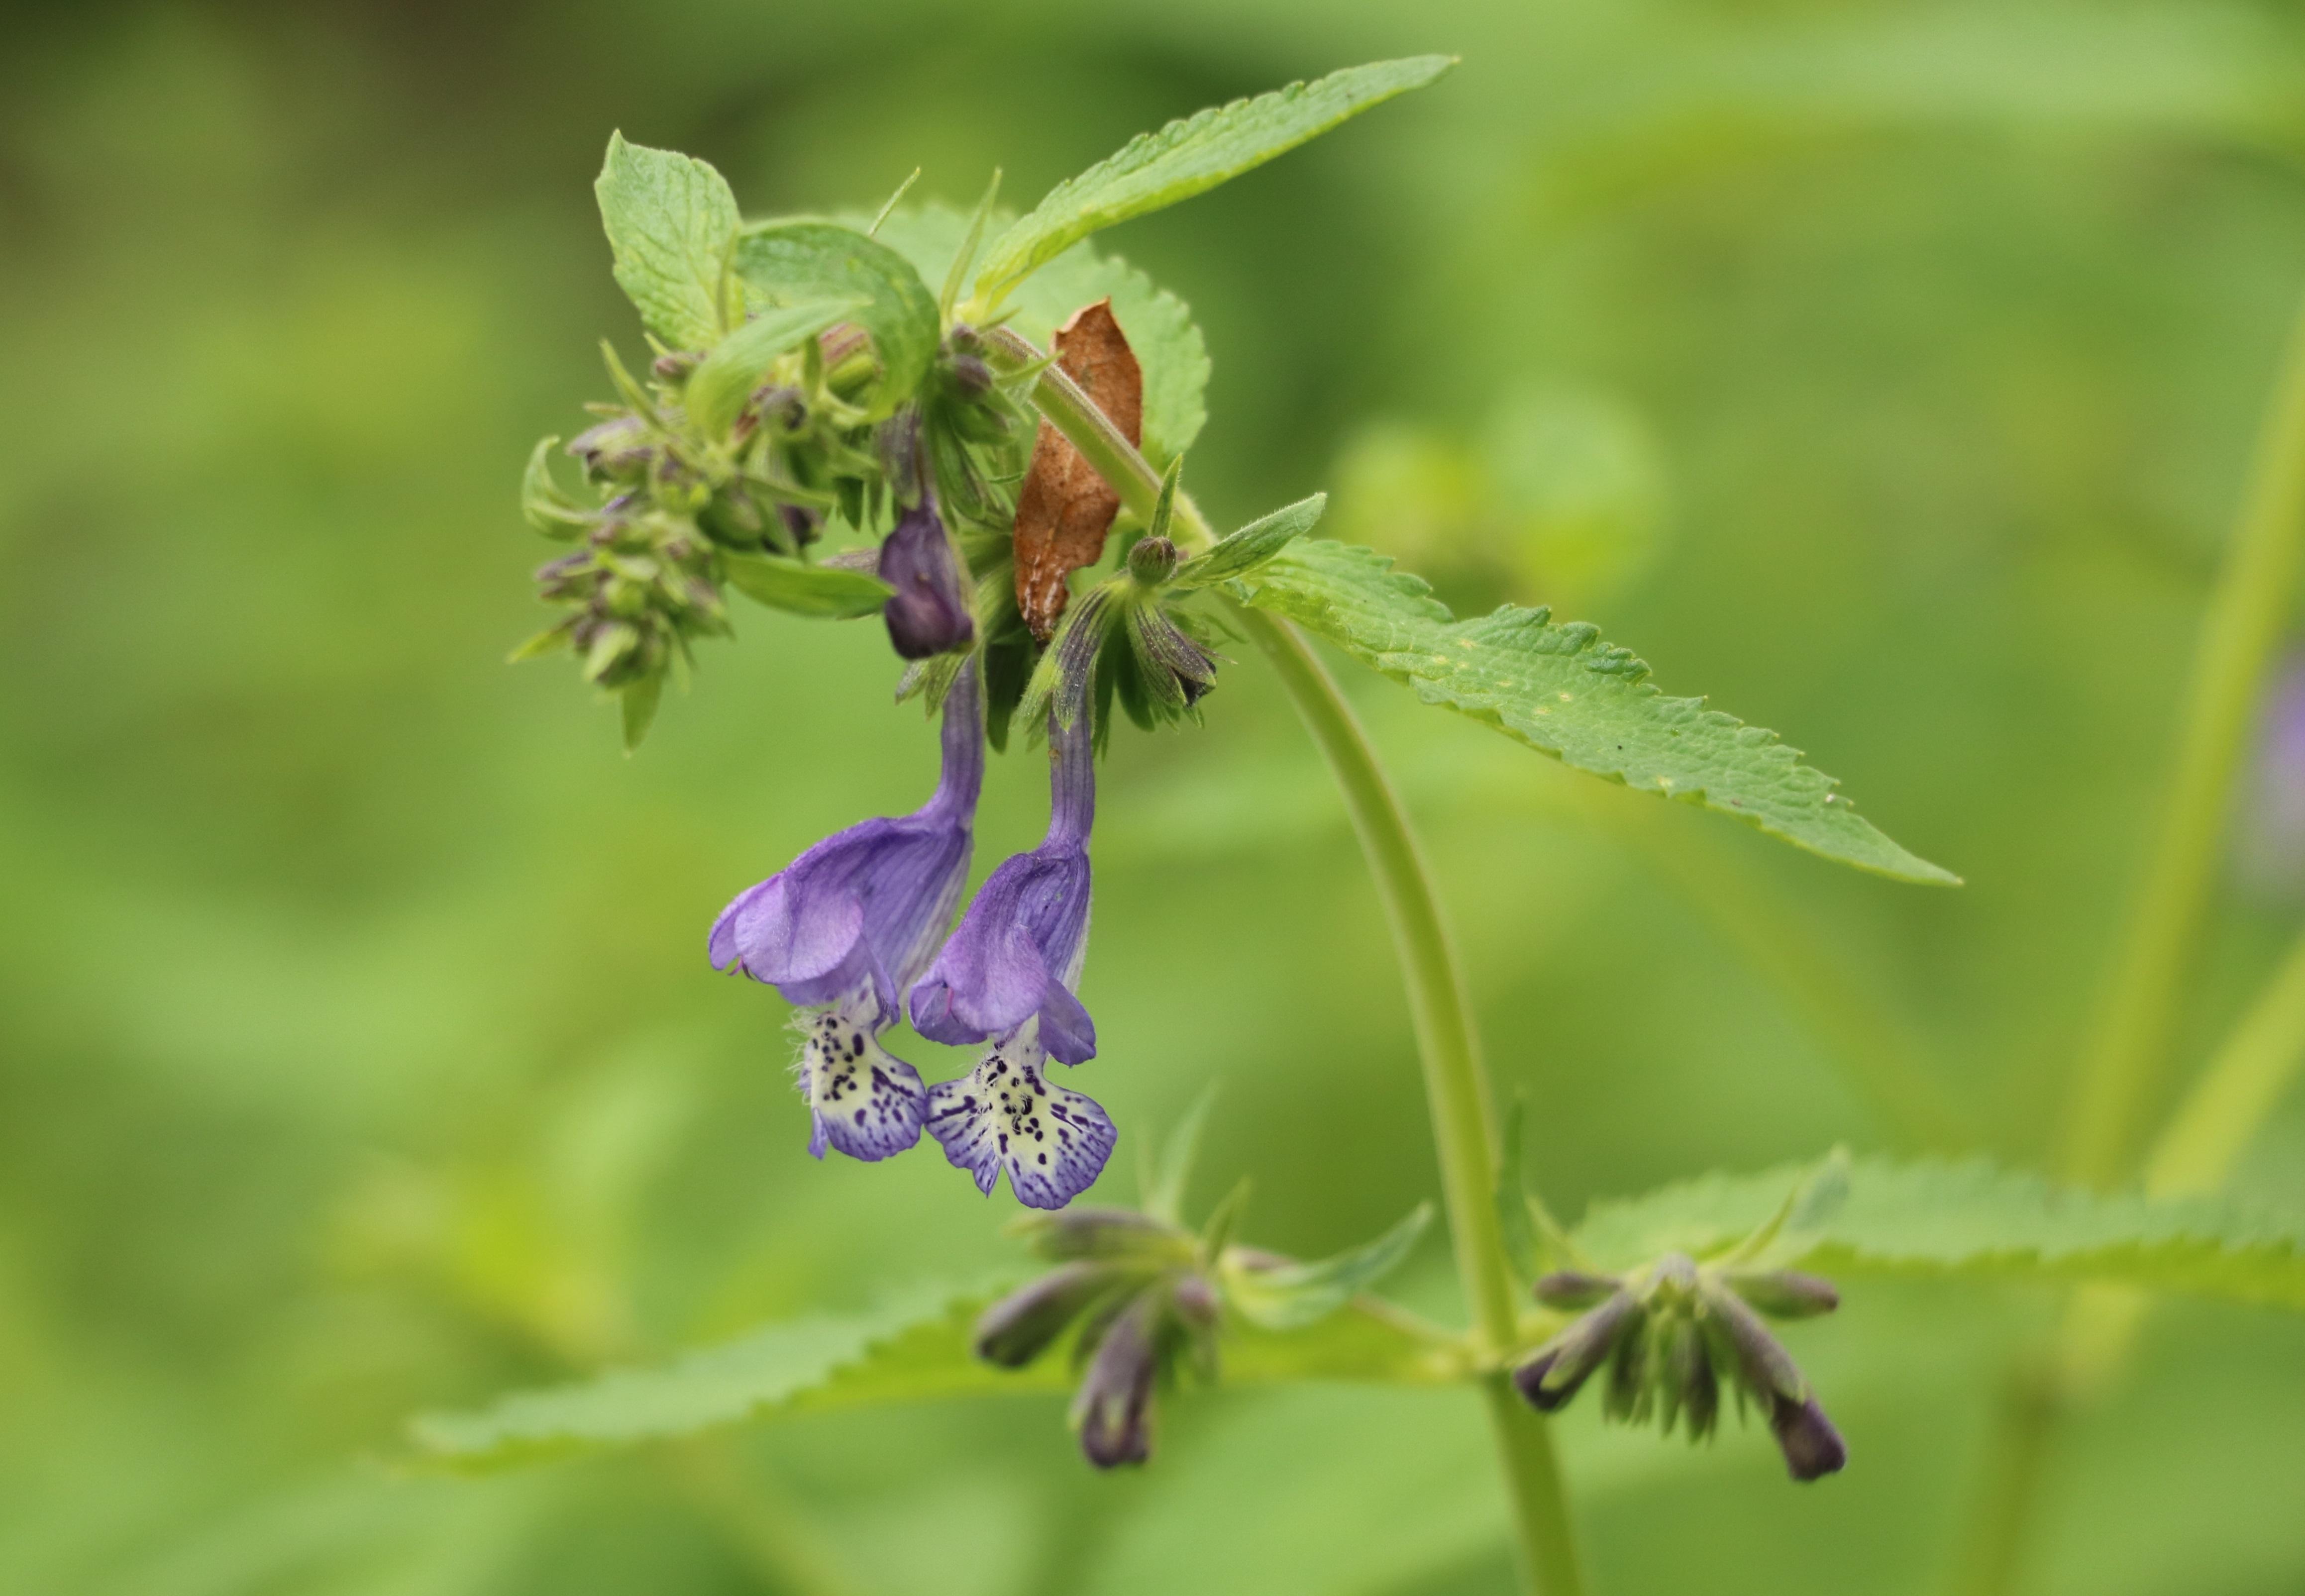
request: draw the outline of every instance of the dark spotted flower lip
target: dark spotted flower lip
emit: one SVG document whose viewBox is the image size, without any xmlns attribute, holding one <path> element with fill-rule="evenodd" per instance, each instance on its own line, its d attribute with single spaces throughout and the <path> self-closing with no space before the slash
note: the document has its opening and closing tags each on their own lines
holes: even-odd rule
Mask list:
<svg viewBox="0 0 2305 1596">
<path fill-rule="evenodd" d="M 929 1089 L 923 1127 L 943 1148 L 949 1162 L 971 1174 L 981 1192 L 990 1195 L 1005 1172 L 1016 1198 L 1029 1208 L 1061 1209 L 1098 1178 L 1117 1143 L 1117 1132 L 1104 1110 L 1093 1099 L 1049 1081 L 1046 1057 L 1034 1034 L 1037 1023 L 1029 1020 L 1017 1032 L 993 1044 L 968 1074 Z"/>
</svg>

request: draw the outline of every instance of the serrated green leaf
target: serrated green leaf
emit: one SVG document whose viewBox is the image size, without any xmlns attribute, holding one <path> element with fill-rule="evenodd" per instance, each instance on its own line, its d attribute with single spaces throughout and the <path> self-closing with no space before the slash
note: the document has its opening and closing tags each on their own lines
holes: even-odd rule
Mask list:
<svg viewBox="0 0 2305 1596">
<path fill-rule="evenodd" d="M 2006 1171 L 1985 1160 L 1905 1162 L 1869 1157 L 1848 1165 L 1846 1196 L 1828 1213 L 1794 1214 L 1757 1261 L 1768 1267 L 1799 1266 L 1830 1275 L 1971 1275 L 2099 1281 L 2305 1310 L 2305 1227 L 2213 1199 L 2157 1199 L 2058 1186 L 2031 1174 Z M 1819 1167 L 1793 1166 L 1750 1176 L 1713 1175 L 1632 1200 L 1596 1204 L 1575 1235 L 1578 1244 L 1605 1269 L 1626 1269 L 1672 1249 L 1701 1256 L 1719 1252 L 1767 1220 Z"/>
<path fill-rule="evenodd" d="M 1507 606 L 1484 617 L 1457 621 L 1420 578 L 1393 571 L 1391 558 L 1326 539 L 1294 544 L 1228 588 L 1241 601 L 1297 622 L 1435 704 L 1457 709 L 1577 768 L 1658 795 L 1701 804 L 1829 858 L 1909 881 L 1957 885 L 1958 878 L 1904 849 L 1856 813 L 1832 778 L 1807 765 L 1774 734 L 1705 707 L 1705 700 L 1669 698 L 1647 680 L 1647 666 L 1628 650 L 1605 643 L 1588 624 L 1552 624 L 1546 610 Z"/>
<path fill-rule="evenodd" d="M 879 612 L 895 590 L 874 575 L 835 566 L 813 565 L 778 556 L 728 554 L 722 555 L 729 584 L 761 605 L 815 618 L 851 618 Z"/>
<path fill-rule="evenodd" d="M 1157 132 L 1140 135 L 1114 155 L 1051 190 L 1035 208 L 994 241 L 978 274 L 974 298 L 994 307 L 1024 278 L 1071 245 L 1101 229 L 1183 200 L 1262 165 L 1379 103 L 1437 79 L 1455 64 L 1451 56 L 1428 55 L 1360 65 L 1173 122 Z"/>
<path fill-rule="evenodd" d="M 747 397 L 761 382 L 777 358 L 863 308 L 868 302 L 862 295 L 849 295 L 826 300 L 809 300 L 768 310 L 721 340 L 692 374 L 683 393 L 688 415 L 712 435 L 725 431 L 734 423 Z"/>
<path fill-rule="evenodd" d="M 918 393 L 934 359 L 941 334 L 936 301 L 910 262 L 895 249 L 859 231 L 830 222 L 795 220 L 746 225 L 737 234 L 732 256 L 733 269 L 753 302 L 779 306 L 844 297 L 864 301 L 849 318 L 870 335 L 882 372 L 866 411 L 874 419 L 885 417 Z"/>
<path fill-rule="evenodd" d="M 974 1357 L 974 1325 L 983 1309 L 1023 1280 L 1005 1277 L 965 1287 L 923 1286 L 859 1314 L 809 1314 L 654 1367 L 613 1370 L 587 1381 L 509 1395 L 474 1413 L 422 1414 L 410 1424 L 417 1456 L 439 1466 L 472 1470 L 513 1466 L 588 1450 L 676 1438 L 736 1422 L 855 1406 L 997 1394 L 1024 1395 L 1067 1389 L 1077 1378 L 1060 1358 L 1042 1358 L 1023 1371 L 999 1369 Z M 1428 1385 L 1461 1378 L 1470 1367 L 1459 1342 L 1398 1309 L 1365 1302 L 1313 1328 L 1282 1336 L 1246 1327 L 1226 1343 L 1224 1379 L 1237 1385 L 1327 1379 Z"/>
<path fill-rule="evenodd" d="M 1320 1261 L 1252 1269 L 1234 1263 L 1226 1269 L 1225 1290 L 1228 1302 L 1248 1321 L 1272 1330 L 1295 1329 L 1323 1319 L 1402 1262 L 1433 1218 L 1432 1206 L 1425 1202 L 1376 1240 Z"/>
<path fill-rule="evenodd" d="M 1045 351 L 1056 329 L 1080 308 L 1108 297 L 1144 378 L 1141 450 L 1158 469 L 1192 445 L 1205 420 L 1204 396 L 1211 369 L 1204 341 L 1186 304 L 1117 257 L 1101 256 L 1084 242 L 1051 259 L 1016 291 L 1008 306 L 1008 324 Z M 907 257 L 926 280 L 942 281 L 966 238 L 973 218 L 942 206 L 892 214 L 879 236 Z"/>
<path fill-rule="evenodd" d="M 1275 556 L 1292 541 L 1310 531 L 1322 517 L 1328 499 L 1326 494 L 1315 494 L 1242 527 L 1198 556 L 1179 565 L 1171 579 L 1171 585 L 1182 588 L 1197 588 L 1246 575 Z"/>
<path fill-rule="evenodd" d="M 712 344 L 723 331 L 722 288 L 730 244 L 741 220 L 732 191 L 714 167 L 694 157 L 625 142 L 620 133 L 613 134 L 595 191 L 614 258 L 614 276 L 639 311 L 647 328 L 673 348 L 699 349 Z"/>
</svg>

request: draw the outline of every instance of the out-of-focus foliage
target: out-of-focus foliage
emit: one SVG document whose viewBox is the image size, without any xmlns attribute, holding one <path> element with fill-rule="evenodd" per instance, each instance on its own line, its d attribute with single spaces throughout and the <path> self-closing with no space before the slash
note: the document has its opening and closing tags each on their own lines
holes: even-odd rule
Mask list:
<svg viewBox="0 0 2305 1596">
<path fill-rule="evenodd" d="M 28 1592 L 1476 1592 L 1501 1586 L 1504 1521 L 1474 1401 L 1455 1390 L 1247 1390 L 1172 1402 L 1154 1468 L 1087 1478 L 1050 1394 L 809 1416 L 713 1442 L 466 1482 L 386 1473 L 402 1415 L 724 1339 L 762 1320 L 855 1312 L 909 1282 L 1012 1267 L 998 1218 L 930 1155 L 873 1168 L 809 1161 L 776 999 L 705 970 L 703 929 L 726 896 L 854 817 L 916 803 L 934 756 L 877 632 L 748 612 L 634 760 L 560 675 L 498 663 L 539 623 L 515 487 L 529 443 L 576 423 L 600 332 L 639 353 L 588 191 L 608 131 L 712 159 L 753 215 L 852 206 L 929 163 L 916 196 L 966 208 L 997 162 L 1025 198 L 1171 115 L 1349 62 L 1442 49 L 1465 57 L 1445 82 L 1107 243 L 1193 305 L 1215 364 L 1192 484 L 1222 525 L 1325 487 L 1341 524 L 1378 427 L 1445 444 L 1468 510 L 1369 539 L 1468 538 L 1460 579 L 1605 624 L 1657 668 L 1793 735 L 1891 834 L 1971 883 L 1937 895 L 1849 875 L 1691 811 L 1595 789 L 1371 681 L 1365 709 L 1432 841 L 1502 1087 L 1531 1100 L 1531 1170 L 1562 1212 L 1700 1169 L 1901 1146 L 1896 1103 L 1933 1102 L 1954 1137 L 2022 1164 L 2042 1149 L 2156 787 L 2196 613 L 2305 264 L 2305 38 L 2281 6 L 1230 1 L 1137 8 L 734 5 L 300 8 L 259 4 L 5 13 L 11 91 L 0 110 L 0 1588 Z M 1098 1093 L 1130 1137 L 1226 1079 L 1202 1159 L 1210 1185 L 1253 1171 L 1258 1241 L 1317 1257 L 1371 1236 L 1430 1193 L 1418 1083 L 1378 910 L 1315 757 L 1246 659 L 1191 733 L 1118 738 L 1098 845 Z M 1604 1588 L 1923 1592 L 1943 1567 L 1999 1368 L 2043 1303 L 1936 1282 L 1859 1282 L 1798 1349 L 1853 1446 L 1848 1474 L 1794 1494 L 1757 1431 L 1695 1453 L 1569 1414 L 1563 1446 Z M 2275 1592 L 2305 1575 L 2294 1490 L 2305 1331 L 2255 1310 L 2181 1306 L 2154 1319 L 2132 1380 L 2068 1432 L 2037 1573 L 2043 1592 Z M 2250 855 L 2220 913 L 2186 1045 L 2197 1059 L 2292 929 L 2295 887 Z M 2305 1211 L 2305 1111 L 2292 1103 L 2250 1158 L 2240 1195 Z M 1042 776 L 1030 758 L 995 765 L 979 852 L 989 862 L 1039 835 Z M 1449 1313 L 1442 1244 L 1427 1238 L 1408 1297 Z M 1535 445 L 1488 445 L 1529 395 L 1552 395 Z M 1509 473 L 1551 450 L 1570 463 L 1527 488 Z"/>
</svg>

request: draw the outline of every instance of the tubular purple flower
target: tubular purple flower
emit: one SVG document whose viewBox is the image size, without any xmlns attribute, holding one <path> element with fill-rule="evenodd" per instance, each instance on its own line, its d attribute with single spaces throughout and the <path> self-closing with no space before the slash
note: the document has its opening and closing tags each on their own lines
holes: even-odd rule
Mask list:
<svg viewBox="0 0 2305 1596">
<path fill-rule="evenodd" d="M 957 556 L 935 505 L 932 493 L 923 493 L 919 504 L 906 511 L 880 547 L 877 574 L 897 590 L 884 607 L 884 619 L 894 650 L 906 659 L 924 659 L 958 649 L 973 640 L 974 629 L 961 581 Z"/>
<path fill-rule="evenodd" d="M 1147 1289 L 1116 1319 L 1099 1346 L 1073 1407 L 1084 1454 L 1092 1464 L 1101 1469 L 1144 1463 L 1152 1453 L 1152 1396 L 1160 1366 L 1159 1342 L 1163 1303 L 1160 1287 Z"/>
<path fill-rule="evenodd" d="M 1073 991 L 1084 958 L 1090 916 L 1091 870 L 1087 845 L 1093 817 L 1094 783 L 1090 717 L 1081 713 L 1067 726 L 1052 716 L 1050 734 L 1052 798 L 1050 828 L 1039 848 L 1008 859 L 988 879 L 927 973 L 910 991 L 909 1007 L 915 1030 L 938 1042 L 958 1045 L 1015 1035 L 1026 1022 L 1037 1019 L 1038 1049 L 1070 1065 L 1084 1062 L 1096 1053 L 1094 1024 Z"/>
<path fill-rule="evenodd" d="M 811 1011 L 795 1019 L 804 1040 L 797 1068 L 800 1088 L 814 1113 L 811 1152 L 820 1157 L 827 1144 L 867 1161 L 888 1157 L 918 1142 L 926 1093 L 914 1069 L 880 1048 L 876 1038 L 900 1016 L 898 991 L 920 976 L 951 918 L 965 883 L 983 763 L 983 725 L 976 664 L 973 660 L 961 670 L 944 702 L 941 778 L 930 802 L 911 816 L 866 820 L 816 845 L 778 874 L 737 896 L 714 921 L 707 947 L 711 964 L 776 986 L 789 1003 Z"/>
</svg>

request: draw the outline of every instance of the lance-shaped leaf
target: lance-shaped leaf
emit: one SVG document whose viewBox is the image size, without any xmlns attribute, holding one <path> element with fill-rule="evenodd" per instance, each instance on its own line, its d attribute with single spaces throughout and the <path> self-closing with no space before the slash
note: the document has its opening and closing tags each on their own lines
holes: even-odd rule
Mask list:
<svg viewBox="0 0 2305 1596">
<path fill-rule="evenodd" d="M 1431 1204 L 1423 1204 L 1379 1238 L 1362 1246 L 1314 1263 L 1291 1262 L 1260 1268 L 1246 1265 L 1237 1253 L 1226 1260 L 1225 1289 L 1228 1301 L 1253 1323 L 1272 1330 L 1295 1329 L 1327 1317 L 1404 1261 L 1433 1217 Z"/>
<path fill-rule="evenodd" d="M 1117 153 L 1057 187 L 990 246 L 976 279 L 975 299 L 995 307 L 1019 279 L 1091 233 L 1192 197 L 1289 150 L 1376 104 L 1433 81 L 1454 64 L 1451 57 L 1427 55 L 1355 67 L 1172 122 L 1158 132 L 1140 135 Z"/>
<path fill-rule="evenodd" d="M 1101 256 L 1084 242 L 1051 259 L 1017 289 L 1006 308 L 1008 326 L 1044 349 L 1056 330 L 1083 305 L 1107 299 L 1139 363 L 1143 379 L 1142 451 L 1159 468 L 1193 443 L 1205 420 L 1204 393 L 1211 369 L 1204 341 L 1185 303 L 1118 258 Z M 967 234 L 971 218 L 943 206 L 891 214 L 878 236 L 906 256 L 927 282 L 942 282 Z"/>
<path fill-rule="evenodd" d="M 1833 778 L 1805 764 L 1776 734 L 1707 708 L 1704 700 L 1667 697 L 1647 679 L 1648 666 L 1626 649 L 1609 645 L 1589 624 L 1553 624 L 1547 610 L 1507 606 L 1484 617 L 1458 621 L 1420 578 L 1393 571 L 1391 558 L 1326 540 L 1302 540 L 1228 587 L 1239 600 L 1297 622 L 1416 692 L 1422 701 L 1457 709 L 1578 769 L 1663 796 L 1699 803 L 1829 858 L 1904 880 L 1956 885 L 1959 878 L 1907 851 L 1857 814 Z"/>
<path fill-rule="evenodd" d="M 935 298 L 909 261 L 893 249 L 855 230 L 829 222 L 799 220 L 748 225 L 737 233 L 731 258 L 733 268 L 753 303 L 782 306 L 847 297 L 863 301 L 847 318 L 869 334 L 882 372 L 866 410 L 873 419 L 884 418 L 918 392 L 935 356 L 941 332 Z"/>
<path fill-rule="evenodd" d="M 1022 1371 L 997 1367 L 976 1357 L 972 1342 L 978 1315 L 1022 1281 L 1008 1278 L 959 1288 L 924 1286 L 859 1314 L 809 1314 L 653 1367 L 613 1370 L 592 1380 L 510 1395 L 475 1413 L 423 1414 L 410 1425 L 418 1457 L 441 1466 L 473 1470 L 517 1465 L 587 1450 L 677 1438 L 737 1422 L 849 1407 L 1005 1393 L 1022 1395 L 1066 1391 L 1076 1378 L 1062 1359 L 1044 1357 Z M 1234 1385 L 1330 1380 L 1431 1385 L 1466 1377 L 1471 1366 L 1460 1341 L 1401 1311 L 1365 1300 L 1310 1329 L 1280 1335 L 1246 1328 L 1226 1345 L 1224 1379 Z"/>
<path fill-rule="evenodd" d="M 1097 561 L 1121 503 L 1118 493 L 1070 441 L 1045 420 L 1039 426 L 1025 480 L 1018 496 L 1014 526 L 1015 585 L 1018 611 L 1037 641 L 1049 642 L 1069 599 L 1067 581 L 1073 572 Z M 1141 441 L 1143 388 L 1142 371 L 1107 300 L 1080 308 L 1055 334 L 1053 350 L 1058 364 L 1132 446 Z"/>
<path fill-rule="evenodd" d="M 683 394 L 687 414 L 712 435 L 724 431 L 735 422 L 748 396 L 760 386 L 776 359 L 869 304 L 861 294 L 825 300 L 804 300 L 766 310 L 720 341 L 691 375 Z"/>
<path fill-rule="evenodd" d="M 630 143 L 614 133 L 595 190 L 614 259 L 614 277 L 637 308 L 647 328 L 673 348 L 693 349 L 711 344 L 724 330 L 724 296 L 730 243 L 741 223 L 736 203 L 727 183 L 710 165 L 693 157 Z"/>
<path fill-rule="evenodd" d="M 1712 1175 L 1630 1200 L 1597 1204 L 1574 1235 L 1579 1246 L 1605 1268 L 1621 1269 L 1675 1250 L 1703 1258 L 1730 1248 L 1785 1210 L 1788 1193 L 1804 1193 L 1772 1243 L 1748 1262 L 1752 1268 L 1800 1268 L 1833 1278 L 1867 1274 L 1988 1276 L 2098 1281 L 2305 1310 L 2305 1225 L 2211 1199 L 2162 1199 L 2064 1187 L 1979 1159 L 1954 1162 L 1864 1158 L 1847 1165 L 1845 1192 L 1836 1203 L 1816 1199 L 1838 1193 L 1832 1166 L 1790 1167 L 1756 1176 Z"/>
<path fill-rule="evenodd" d="M 722 556 L 729 584 L 761 604 L 795 614 L 821 618 L 850 618 L 879 613 L 895 590 L 870 573 L 829 565 L 812 565 L 780 556 L 727 553 Z"/>
<path fill-rule="evenodd" d="M 1204 587 L 1247 574 L 1276 556 L 1293 540 L 1309 532 L 1325 512 L 1326 494 L 1316 494 L 1271 514 L 1229 534 L 1202 555 L 1178 566 L 1170 580 L 1171 585 L 1186 589 Z"/>
</svg>

